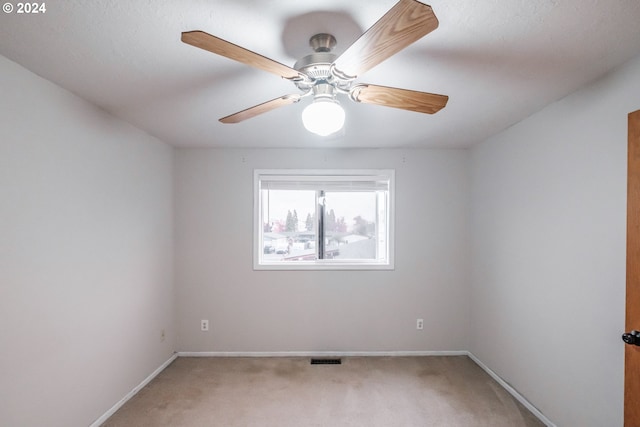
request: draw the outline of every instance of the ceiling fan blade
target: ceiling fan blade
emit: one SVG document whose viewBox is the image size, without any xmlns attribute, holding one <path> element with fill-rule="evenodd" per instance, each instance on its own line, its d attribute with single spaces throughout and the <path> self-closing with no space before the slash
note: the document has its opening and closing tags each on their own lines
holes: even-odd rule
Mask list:
<svg viewBox="0 0 640 427">
<path fill-rule="evenodd" d="M 439 23 L 431 7 L 416 0 L 401 0 L 393 7 L 377 22 L 371 27 L 342 54 L 334 63 L 336 75 L 344 78 L 353 79 L 367 71 L 437 28 Z"/>
<path fill-rule="evenodd" d="M 379 105 L 430 114 L 433 114 L 445 107 L 448 101 L 448 96 L 423 92 L 366 84 L 360 84 L 353 87 L 350 92 L 351 98 L 358 102 Z"/>
<path fill-rule="evenodd" d="M 228 124 L 231 123 L 237 123 L 283 106 L 289 105 L 298 102 L 303 96 L 299 94 L 291 94 L 276 98 L 271 100 L 219 119 L 220 122 Z"/>
<path fill-rule="evenodd" d="M 277 75 L 287 79 L 296 79 L 303 78 L 304 74 L 296 70 L 278 62 L 256 53 L 234 44 L 202 31 L 182 32 L 181 40 L 185 43 L 214 53 L 260 69 Z"/>
</svg>

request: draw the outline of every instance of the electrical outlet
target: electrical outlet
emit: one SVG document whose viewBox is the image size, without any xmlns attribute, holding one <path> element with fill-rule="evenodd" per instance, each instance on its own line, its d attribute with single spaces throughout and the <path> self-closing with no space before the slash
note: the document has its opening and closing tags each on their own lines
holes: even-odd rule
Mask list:
<svg viewBox="0 0 640 427">
<path fill-rule="evenodd" d="M 209 321 L 204 319 L 202 320 L 201 321 L 201 331 L 209 331 Z"/>
<path fill-rule="evenodd" d="M 423 319 L 417 319 L 416 322 L 416 329 L 419 330 L 423 330 L 423 328 L 424 324 Z"/>
</svg>

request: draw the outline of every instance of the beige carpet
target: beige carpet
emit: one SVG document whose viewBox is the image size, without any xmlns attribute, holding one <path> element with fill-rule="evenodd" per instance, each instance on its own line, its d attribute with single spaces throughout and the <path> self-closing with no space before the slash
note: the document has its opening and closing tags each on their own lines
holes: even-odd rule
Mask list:
<svg viewBox="0 0 640 427">
<path fill-rule="evenodd" d="M 350 357 L 342 359 L 342 365 L 311 365 L 308 358 L 179 358 L 104 423 L 103 427 L 130 426 L 276 426 L 280 427 L 321 426 L 430 426 L 491 427 L 544 426 L 537 419 L 469 358 L 465 356 L 440 357 Z"/>
</svg>

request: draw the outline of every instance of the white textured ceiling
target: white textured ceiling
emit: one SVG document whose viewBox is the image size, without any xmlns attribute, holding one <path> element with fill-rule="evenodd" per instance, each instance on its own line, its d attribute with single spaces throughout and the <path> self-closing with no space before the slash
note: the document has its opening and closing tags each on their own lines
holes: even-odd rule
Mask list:
<svg viewBox="0 0 640 427">
<path fill-rule="evenodd" d="M 429 2 L 440 22 L 438 29 L 358 78 L 356 81 L 449 95 L 449 104 L 435 116 L 373 105 L 356 104 L 342 97 L 348 117 L 343 133 L 324 139 L 310 134 L 301 125 L 300 114 L 308 99 L 237 124 L 219 124 L 219 118 L 285 94 L 299 92 L 292 83 L 270 74 L 180 42 L 180 32 L 199 29 L 291 66 L 301 57 L 309 53 L 308 38 L 319 32 L 331 32 L 338 39 L 337 53 L 342 51 L 395 4 L 395 0 L 262 0 L 59 0 L 46 2 L 47 13 L 36 15 L 0 14 L 0 53 L 10 59 L 175 146 L 212 147 L 464 147 L 477 143 L 526 117 L 640 53 L 640 0 L 434 0 Z"/>
</svg>

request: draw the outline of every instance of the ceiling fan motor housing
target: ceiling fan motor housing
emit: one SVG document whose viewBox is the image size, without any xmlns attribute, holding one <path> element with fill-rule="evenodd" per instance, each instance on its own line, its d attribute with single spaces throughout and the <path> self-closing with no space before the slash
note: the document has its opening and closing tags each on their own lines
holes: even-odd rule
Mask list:
<svg viewBox="0 0 640 427">
<path fill-rule="evenodd" d="M 295 63 L 294 68 L 295 69 L 304 73 L 316 80 L 326 80 L 331 76 L 330 67 L 337 57 L 335 54 L 327 52 L 316 52 L 304 57 Z"/>
</svg>

